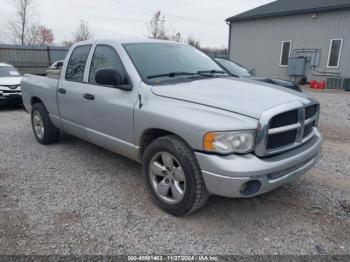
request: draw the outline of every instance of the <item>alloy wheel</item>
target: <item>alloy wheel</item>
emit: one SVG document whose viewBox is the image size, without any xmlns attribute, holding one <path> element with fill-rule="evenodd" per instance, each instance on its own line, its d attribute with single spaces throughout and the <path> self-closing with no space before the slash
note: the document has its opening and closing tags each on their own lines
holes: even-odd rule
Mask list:
<svg viewBox="0 0 350 262">
<path fill-rule="evenodd" d="M 44 137 L 44 126 L 42 118 L 39 112 L 37 111 L 36 110 L 33 114 L 32 123 L 34 130 L 35 133 L 38 138 L 41 139 Z"/>
<path fill-rule="evenodd" d="M 152 159 L 149 168 L 149 174 L 152 187 L 157 196 L 162 200 L 167 203 L 172 204 L 176 204 L 180 202 L 183 198 L 185 194 L 186 186 L 186 178 L 182 167 L 178 160 L 171 154 L 167 152 L 158 152 Z"/>
</svg>

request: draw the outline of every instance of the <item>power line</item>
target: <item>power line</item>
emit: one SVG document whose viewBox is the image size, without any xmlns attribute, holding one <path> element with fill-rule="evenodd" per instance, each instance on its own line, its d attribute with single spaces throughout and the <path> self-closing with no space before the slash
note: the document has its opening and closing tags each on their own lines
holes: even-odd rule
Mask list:
<svg viewBox="0 0 350 262">
<path fill-rule="evenodd" d="M 200 21 L 186 17 L 183 17 L 167 13 L 162 13 L 164 14 L 168 17 L 172 17 L 172 18 L 180 20 L 184 20 L 208 26 L 217 27 L 222 27 L 222 26 L 214 24 L 207 23 L 202 21 Z M 132 8 L 148 12 L 151 12 L 152 14 L 156 11 L 148 8 L 138 6 L 120 1 L 121 0 L 113 0 L 116 2 L 121 5 L 127 6 Z"/>
</svg>

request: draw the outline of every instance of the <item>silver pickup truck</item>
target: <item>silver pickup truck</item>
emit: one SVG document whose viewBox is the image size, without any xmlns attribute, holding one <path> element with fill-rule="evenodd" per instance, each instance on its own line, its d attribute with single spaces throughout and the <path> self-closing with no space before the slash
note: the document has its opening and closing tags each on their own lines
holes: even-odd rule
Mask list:
<svg viewBox="0 0 350 262">
<path fill-rule="evenodd" d="M 321 137 L 317 128 L 319 116 L 319 103 L 304 94 L 273 85 L 246 79 L 237 79 L 224 72 L 210 57 L 189 45 L 157 40 L 105 40 L 81 42 L 72 46 L 65 60 L 59 80 L 51 78 L 26 75 L 22 82 L 23 99 L 26 110 L 31 113 L 31 122 L 36 139 L 42 144 L 50 144 L 58 141 L 61 132 L 65 132 L 142 163 L 145 179 L 156 204 L 165 211 L 177 215 L 187 214 L 201 208 L 211 194 L 237 198 L 251 197 L 265 193 L 304 174 L 315 164 L 321 149 Z"/>
</svg>

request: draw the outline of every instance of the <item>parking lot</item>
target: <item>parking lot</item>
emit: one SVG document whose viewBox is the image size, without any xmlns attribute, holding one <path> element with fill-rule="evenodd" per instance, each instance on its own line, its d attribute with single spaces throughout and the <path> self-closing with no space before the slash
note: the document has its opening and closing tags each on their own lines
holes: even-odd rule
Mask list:
<svg viewBox="0 0 350 262">
<path fill-rule="evenodd" d="M 320 121 L 320 128 L 325 139 L 322 156 L 316 167 L 300 179 L 263 196 L 247 199 L 230 199 L 211 197 L 206 206 L 197 213 L 181 218 L 174 217 L 158 209 L 151 201 L 143 182 L 140 166 L 129 160 L 71 136 L 64 135 L 60 143 L 43 147 L 34 138 L 30 124 L 30 115 L 18 108 L 0 108 L 0 254 L 9 254 L 194 254 L 349 254 L 350 247 L 350 93 L 342 92 L 305 91 L 320 101 L 322 113 Z"/>
</svg>

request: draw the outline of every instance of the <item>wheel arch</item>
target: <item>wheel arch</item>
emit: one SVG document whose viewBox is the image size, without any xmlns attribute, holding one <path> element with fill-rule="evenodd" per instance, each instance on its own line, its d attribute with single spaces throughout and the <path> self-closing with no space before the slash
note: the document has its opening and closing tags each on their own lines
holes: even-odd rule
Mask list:
<svg viewBox="0 0 350 262">
<path fill-rule="evenodd" d="M 39 97 L 35 96 L 31 97 L 31 98 L 30 102 L 32 107 L 33 106 L 36 104 L 40 103 L 44 105 L 45 106 L 43 102 Z"/>
<path fill-rule="evenodd" d="M 43 103 L 41 99 L 35 96 L 34 95 L 31 99 L 31 105 L 33 105 L 39 103 Z"/>
<path fill-rule="evenodd" d="M 146 130 L 142 133 L 142 134 L 139 141 L 140 148 L 139 149 L 139 160 L 142 161 L 143 154 L 145 151 L 145 150 L 152 142 L 161 137 L 172 135 L 177 137 L 183 141 L 191 148 L 189 145 L 182 137 L 175 133 L 168 130 L 163 129 L 159 128 L 151 128 Z"/>
<path fill-rule="evenodd" d="M 47 109 L 44 103 L 39 97 L 35 96 L 33 96 L 30 101 L 31 103 L 31 107 L 32 109 L 34 105 L 37 104 L 42 104 L 45 110 L 47 111 Z"/>
</svg>

